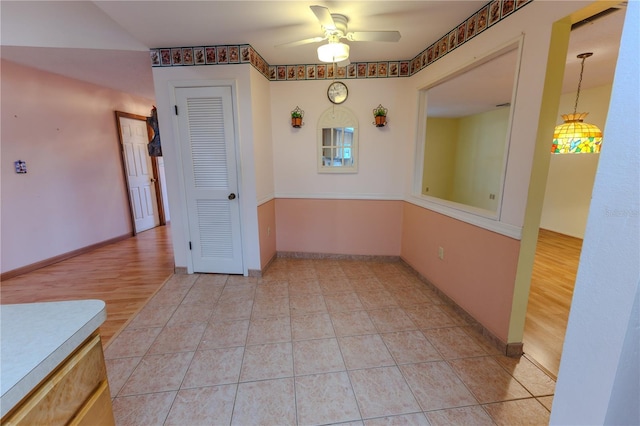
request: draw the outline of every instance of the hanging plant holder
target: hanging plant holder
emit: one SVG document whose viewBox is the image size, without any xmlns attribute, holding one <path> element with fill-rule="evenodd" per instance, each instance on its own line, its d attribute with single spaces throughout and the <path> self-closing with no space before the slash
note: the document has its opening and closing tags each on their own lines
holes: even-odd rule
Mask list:
<svg viewBox="0 0 640 426">
<path fill-rule="evenodd" d="M 295 109 L 291 111 L 291 124 L 293 128 L 300 128 L 303 124 L 304 111 L 302 110 L 301 110 L 297 105 Z"/>
<path fill-rule="evenodd" d="M 387 123 L 386 117 L 387 115 L 388 109 L 383 107 L 380 103 L 377 107 L 373 109 L 374 120 L 375 120 L 373 124 L 377 127 L 384 127 Z"/>
</svg>

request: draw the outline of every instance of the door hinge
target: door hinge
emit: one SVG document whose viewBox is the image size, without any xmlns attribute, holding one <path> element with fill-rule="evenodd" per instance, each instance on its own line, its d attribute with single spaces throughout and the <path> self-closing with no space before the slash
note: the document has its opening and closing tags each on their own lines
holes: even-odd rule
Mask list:
<svg viewBox="0 0 640 426">
<path fill-rule="evenodd" d="M 176 105 L 174 105 L 175 115 L 178 115 L 178 106 Z"/>
<path fill-rule="evenodd" d="M 192 250 L 192 243 L 193 242 L 189 241 L 189 249 Z"/>
</svg>

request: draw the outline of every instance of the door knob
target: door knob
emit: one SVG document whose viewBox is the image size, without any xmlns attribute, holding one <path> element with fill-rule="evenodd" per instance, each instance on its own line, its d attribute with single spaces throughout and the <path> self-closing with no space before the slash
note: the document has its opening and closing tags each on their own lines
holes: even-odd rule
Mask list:
<svg viewBox="0 0 640 426">
<path fill-rule="evenodd" d="M 233 193 L 232 193 L 228 195 L 228 199 L 230 200 L 234 200 L 236 197 L 237 196 Z"/>
</svg>

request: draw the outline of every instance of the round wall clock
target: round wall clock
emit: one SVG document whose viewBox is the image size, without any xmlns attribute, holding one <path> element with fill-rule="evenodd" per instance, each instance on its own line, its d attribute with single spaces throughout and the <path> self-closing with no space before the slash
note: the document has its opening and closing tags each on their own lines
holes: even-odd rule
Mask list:
<svg viewBox="0 0 640 426">
<path fill-rule="evenodd" d="M 330 101 L 335 104 L 340 104 L 347 100 L 348 94 L 348 90 L 346 85 L 341 82 L 337 81 L 330 84 L 327 91 L 327 95 Z"/>
</svg>

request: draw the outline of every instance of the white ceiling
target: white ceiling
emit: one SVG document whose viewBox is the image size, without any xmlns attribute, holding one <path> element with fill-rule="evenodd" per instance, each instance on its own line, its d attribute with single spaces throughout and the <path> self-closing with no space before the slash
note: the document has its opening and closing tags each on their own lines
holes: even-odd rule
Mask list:
<svg viewBox="0 0 640 426">
<path fill-rule="evenodd" d="M 321 35 L 323 31 L 309 6 L 315 4 L 325 5 L 334 13 L 345 14 L 349 19 L 348 29 L 352 31 L 383 30 L 399 30 L 403 38 L 397 43 L 367 42 L 351 42 L 351 62 L 409 59 L 437 40 L 480 8 L 485 2 L 479 1 L 289 1 L 13 1 L 1 0 L 0 5 L 0 56 L 11 61 L 153 99 L 154 93 L 148 50 L 152 48 L 225 44 L 251 44 L 270 65 L 317 63 L 316 50 L 319 43 L 289 48 L 274 48 L 278 44 Z M 574 31 L 571 37 L 565 81 L 565 91 L 576 91 L 580 62 L 576 55 L 585 51 L 593 51 L 595 55 L 587 60 L 583 88 L 598 86 L 612 81 L 624 15 L 624 11 L 614 13 Z"/>
</svg>

